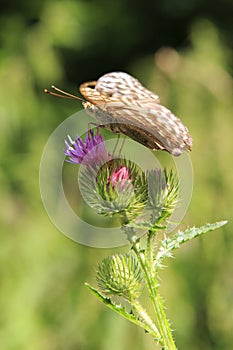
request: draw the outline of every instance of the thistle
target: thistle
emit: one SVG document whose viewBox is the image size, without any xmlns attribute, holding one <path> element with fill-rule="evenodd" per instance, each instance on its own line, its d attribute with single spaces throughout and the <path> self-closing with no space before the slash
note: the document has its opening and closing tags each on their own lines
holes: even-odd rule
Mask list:
<svg viewBox="0 0 233 350">
<path fill-rule="evenodd" d="M 66 149 L 65 153 L 71 163 L 84 165 L 80 178 L 80 185 L 88 198 L 89 204 L 99 213 L 108 217 L 116 215 L 120 216 L 121 228 L 127 236 L 130 246 L 128 254 L 115 254 L 104 259 L 98 264 L 96 277 L 98 289 L 85 283 L 91 292 L 108 307 L 127 319 L 141 327 L 158 342 L 163 350 L 177 350 L 170 325 L 167 318 L 163 301 L 159 291 L 159 286 L 161 282 L 159 278 L 159 272 L 163 265 L 163 260 L 172 256 L 174 250 L 179 248 L 182 244 L 207 232 L 221 227 L 226 221 L 206 225 L 199 228 L 189 228 L 182 232 L 180 231 L 167 237 L 165 233 L 170 218 L 179 199 L 179 180 L 173 172 L 160 169 L 155 169 L 144 172 L 135 164 L 131 161 L 108 152 L 103 139 L 98 129 L 96 133 L 89 129 L 84 141 L 78 136 L 74 142 L 70 137 L 65 143 Z M 151 303 L 150 314 L 141 303 L 139 297 L 145 290 Z M 137 232 L 144 233 L 146 244 Z M 165 232 L 162 237 L 157 234 L 161 231 Z M 128 307 L 123 306 L 126 302 Z"/>
</svg>

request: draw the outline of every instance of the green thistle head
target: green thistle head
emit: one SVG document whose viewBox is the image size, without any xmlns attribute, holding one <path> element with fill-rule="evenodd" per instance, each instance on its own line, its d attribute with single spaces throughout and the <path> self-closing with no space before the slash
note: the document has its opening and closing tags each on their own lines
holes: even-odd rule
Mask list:
<svg viewBox="0 0 233 350">
<path fill-rule="evenodd" d="M 97 276 L 97 282 L 99 287 L 105 295 L 114 295 L 122 297 L 128 301 L 137 299 L 140 295 L 142 291 L 142 279 L 143 279 L 141 270 L 135 258 L 132 254 L 120 255 L 114 255 L 106 258 L 98 265 Z"/>
<path fill-rule="evenodd" d="M 90 204 L 97 212 L 103 215 L 108 216 L 118 215 L 120 217 L 122 225 L 132 220 L 142 212 L 147 202 L 148 187 L 145 173 L 137 166 L 132 162 L 123 158 L 121 159 L 115 158 L 104 163 L 97 171 L 91 167 L 85 167 L 80 177 L 80 184 L 84 190 Z"/>
<path fill-rule="evenodd" d="M 166 170 L 157 169 L 147 171 L 148 191 L 148 198 L 147 209 L 152 212 L 151 218 L 151 222 L 154 223 L 159 219 L 165 219 L 170 217 L 177 203 L 179 191 L 179 182 L 177 177 L 171 170 L 168 174 Z"/>
</svg>

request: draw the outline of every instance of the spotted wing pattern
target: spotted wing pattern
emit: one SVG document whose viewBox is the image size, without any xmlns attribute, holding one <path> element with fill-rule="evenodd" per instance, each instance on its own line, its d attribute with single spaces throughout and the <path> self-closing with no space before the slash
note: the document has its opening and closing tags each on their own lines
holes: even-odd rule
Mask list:
<svg viewBox="0 0 233 350">
<path fill-rule="evenodd" d="M 140 82 L 128 74 L 121 72 L 114 72 L 103 75 L 96 81 L 88 82 L 81 84 L 80 91 L 87 101 L 83 105 L 90 113 L 94 115 L 99 122 L 104 124 L 104 127 L 116 133 L 122 133 L 151 149 L 158 149 L 165 150 L 178 157 L 183 151 L 187 151 L 191 149 L 192 139 L 188 132 L 188 130 L 178 118 L 168 109 L 160 104 L 159 96 L 142 86 Z"/>
</svg>

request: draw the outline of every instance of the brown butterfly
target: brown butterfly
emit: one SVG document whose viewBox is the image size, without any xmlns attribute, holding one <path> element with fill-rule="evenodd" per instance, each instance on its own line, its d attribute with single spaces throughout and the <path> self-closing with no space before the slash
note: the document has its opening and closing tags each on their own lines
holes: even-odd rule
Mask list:
<svg viewBox="0 0 233 350">
<path fill-rule="evenodd" d="M 83 105 L 86 111 L 94 116 L 103 127 L 115 133 L 121 133 L 142 144 L 152 150 L 165 150 L 175 156 L 181 155 L 183 151 L 191 151 L 192 139 L 187 129 L 183 124 L 170 110 L 160 104 L 159 96 L 142 86 L 140 82 L 128 74 L 123 72 L 112 72 L 104 75 L 96 81 L 87 82 L 80 85 L 80 91 L 84 98 Z M 70 97 L 79 98 L 60 90 L 53 86 L 54 89 Z M 47 89 L 45 92 L 50 93 Z"/>
</svg>

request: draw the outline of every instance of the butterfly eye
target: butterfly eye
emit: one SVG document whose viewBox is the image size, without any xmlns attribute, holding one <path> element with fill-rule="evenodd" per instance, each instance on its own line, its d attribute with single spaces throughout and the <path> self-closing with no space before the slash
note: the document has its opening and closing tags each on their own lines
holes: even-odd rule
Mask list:
<svg viewBox="0 0 233 350">
<path fill-rule="evenodd" d="M 94 90 L 96 86 L 96 82 L 91 82 L 87 84 L 86 87 Z"/>
</svg>

